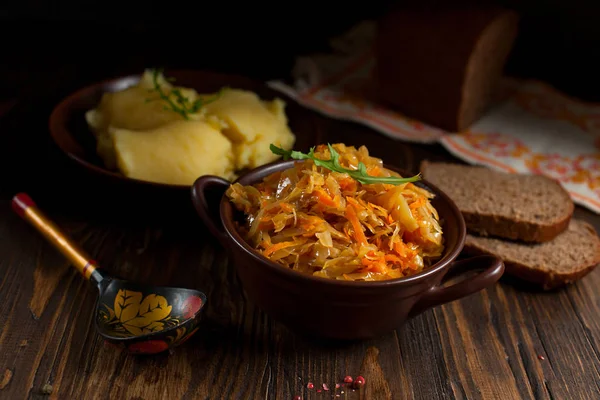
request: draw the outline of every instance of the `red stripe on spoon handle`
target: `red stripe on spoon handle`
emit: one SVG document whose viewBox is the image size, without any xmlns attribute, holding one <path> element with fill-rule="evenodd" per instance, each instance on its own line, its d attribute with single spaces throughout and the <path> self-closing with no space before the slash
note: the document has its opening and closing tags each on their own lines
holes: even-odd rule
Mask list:
<svg viewBox="0 0 600 400">
<path fill-rule="evenodd" d="M 19 193 L 13 197 L 12 204 L 13 211 L 23 218 L 25 218 L 25 212 L 27 208 L 32 207 L 36 207 L 36 206 L 32 199 L 25 193 Z"/>
</svg>

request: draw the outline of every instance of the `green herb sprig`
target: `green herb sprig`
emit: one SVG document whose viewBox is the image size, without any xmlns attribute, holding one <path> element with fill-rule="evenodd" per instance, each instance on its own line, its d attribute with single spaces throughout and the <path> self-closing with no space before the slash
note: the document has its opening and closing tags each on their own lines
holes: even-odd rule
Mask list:
<svg viewBox="0 0 600 400">
<path fill-rule="evenodd" d="M 221 88 L 219 92 L 208 98 L 199 98 L 192 102 L 182 94 L 180 89 L 176 88 L 170 91 L 170 95 L 165 92 L 159 82 L 159 78 L 163 71 L 163 69 L 152 69 L 153 85 L 155 86 L 149 91 L 155 92 L 159 95 L 160 99 L 166 103 L 164 109 L 175 112 L 181 115 L 184 119 L 189 120 L 189 114 L 197 113 L 201 108 L 219 99 L 223 91 L 227 88 Z M 174 83 L 174 78 L 168 78 L 167 80 Z M 148 99 L 147 101 L 152 101 L 152 99 Z M 174 98 L 170 97 L 171 94 Z"/>
<path fill-rule="evenodd" d="M 356 170 L 346 169 L 339 164 L 339 154 L 329 143 L 327 145 L 331 155 L 330 160 L 323 160 L 316 157 L 314 153 L 314 147 L 311 148 L 308 154 L 297 151 L 283 149 L 271 144 L 270 149 L 274 154 L 282 156 L 284 160 L 294 159 L 297 160 L 312 160 L 318 166 L 323 167 L 336 172 L 347 174 L 357 181 L 363 184 L 374 184 L 379 183 L 397 185 L 417 181 L 421 179 L 420 174 L 408 178 L 394 177 L 380 177 L 368 175 L 366 165 L 360 161 Z"/>
</svg>

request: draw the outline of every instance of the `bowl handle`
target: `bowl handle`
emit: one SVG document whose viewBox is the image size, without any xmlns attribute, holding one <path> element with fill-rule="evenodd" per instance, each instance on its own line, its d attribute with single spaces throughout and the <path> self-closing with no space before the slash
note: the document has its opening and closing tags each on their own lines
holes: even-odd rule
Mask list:
<svg viewBox="0 0 600 400">
<path fill-rule="evenodd" d="M 211 191 L 215 194 L 218 191 L 220 199 L 230 184 L 230 182 L 220 177 L 211 175 L 206 175 L 197 179 L 192 186 L 191 193 L 192 202 L 196 210 L 209 230 L 219 241 L 223 247 L 227 247 L 228 240 L 222 223 L 220 219 L 219 202 L 215 203 L 214 199 L 210 202 L 208 195 Z"/>
<path fill-rule="evenodd" d="M 476 275 L 465 279 L 455 284 L 446 287 L 437 285 L 430 288 L 413 307 L 410 312 L 409 317 L 415 316 L 430 308 L 462 298 L 472 294 L 492 285 L 500 279 L 504 272 L 504 263 L 500 258 L 489 255 L 482 255 L 454 262 L 448 271 L 452 276 L 458 276 L 465 272 L 480 269 L 484 270 Z"/>
</svg>

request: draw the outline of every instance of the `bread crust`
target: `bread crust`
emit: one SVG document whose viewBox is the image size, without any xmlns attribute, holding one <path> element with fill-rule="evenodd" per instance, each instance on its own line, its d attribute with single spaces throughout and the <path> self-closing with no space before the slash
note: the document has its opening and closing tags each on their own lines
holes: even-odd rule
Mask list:
<svg viewBox="0 0 600 400">
<path fill-rule="evenodd" d="M 538 285 L 544 290 L 550 290 L 562 287 L 572 283 L 582 278 L 595 269 L 600 262 L 600 245 L 596 247 L 592 263 L 585 265 L 574 265 L 572 271 L 563 273 L 549 270 L 543 270 L 526 265 L 513 260 L 504 259 L 505 267 L 505 273 L 531 283 Z M 469 242 L 468 237 L 462 253 L 473 256 L 477 255 L 488 255 L 492 253 L 481 247 Z M 595 229 L 587 223 L 582 221 L 588 230 L 597 236 Z M 502 258 L 501 254 L 492 254 Z"/>
<path fill-rule="evenodd" d="M 574 211 L 574 206 L 572 206 L 568 215 L 556 223 L 549 225 L 536 224 L 517 220 L 512 220 L 503 216 L 462 212 L 468 230 L 476 233 L 482 236 L 492 236 L 512 240 L 518 240 L 533 243 L 541 243 L 550 241 L 566 230 L 572 218 Z"/>
<path fill-rule="evenodd" d="M 540 224 L 508 218 L 501 215 L 474 213 L 461 210 L 468 230 L 482 236 L 486 236 L 495 237 L 512 240 L 517 240 L 530 243 L 540 243 L 547 242 L 555 238 L 567 229 L 574 213 L 575 207 L 572 201 L 569 199 L 568 211 L 561 219 L 552 224 Z M 425 159 L 420 165 L 420 171 L 425 175 L 427 167 L 432 164 Z M 555 182 L 566 198 L 570 199 L 568 192 L 557 182 Z"/>
</svg>

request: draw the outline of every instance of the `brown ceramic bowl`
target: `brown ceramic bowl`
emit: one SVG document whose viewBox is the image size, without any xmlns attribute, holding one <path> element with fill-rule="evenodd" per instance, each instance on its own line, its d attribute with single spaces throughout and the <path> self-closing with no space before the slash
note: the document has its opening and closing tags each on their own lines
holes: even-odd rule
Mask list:
<svg viewBox="0 0 600 400">
<path fill-rule="evenodd" d="M 249 299 L 273 318 L 300 333 L 324 338 L 345 340 L 366 339 L 381 335 L 400 327 L 407 318 L 414 316 L 429 308 L 467 296 L 492 285 L 501 277 L 504 271 L 504 264 L 498 257 L 482 256 L 456 261 L 463 247 L 466 234 L 465 223 L 459 209 L 443 192 L 425 181 L 416 183 L 437 195 L 432 202 L 439 214 L 444 228 L 445 248 L 443 256 L 436 264 L 418 274 L 404 278 L 385 281 L 371 282 L 337 281 L 306 275 L 286 268 L 269 260 L 255 251 L 236 230 L 235 219 L 240 216 L 223 193 L 231 183 L 216 176 L 199 177 L 192 187 L 192 201 L 201 218 L 228 251 Z M 236 181 L 244 185 L 257 183 L 269 174 L 292 167 L 294 161 L 283 161 L 270 164 L 253 170 Z M 462 273 L 470 273 L 457 283 L 447 286 L 441 286 L 444 278 L 451 270 L 454 277 Z M 215 201 L 213 196 L 216 190 L 220 200 Z"/>
</svg>

